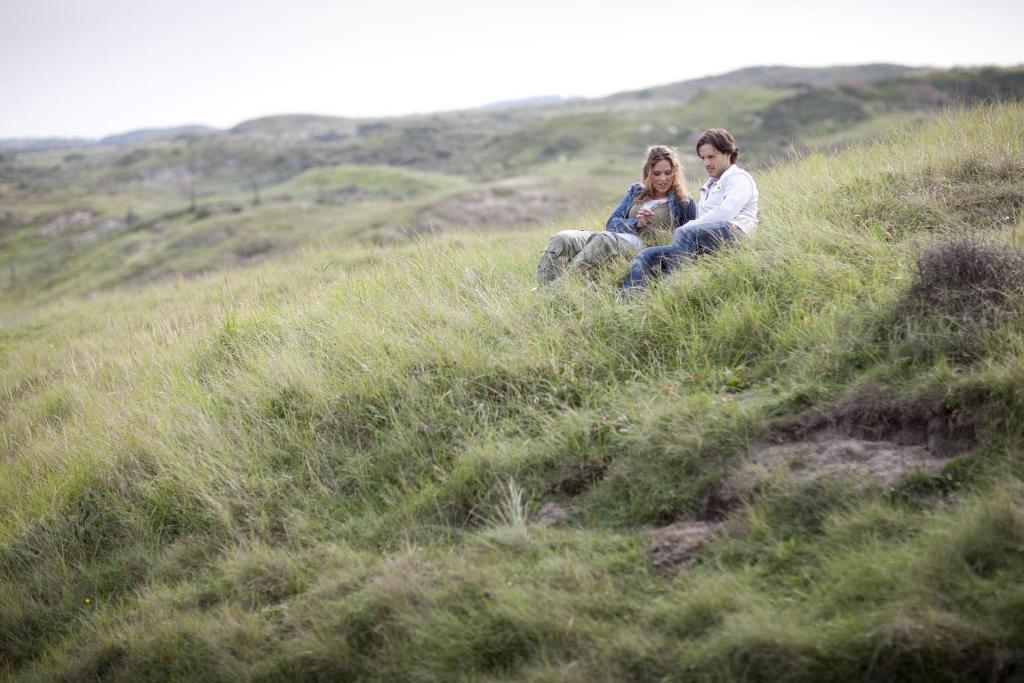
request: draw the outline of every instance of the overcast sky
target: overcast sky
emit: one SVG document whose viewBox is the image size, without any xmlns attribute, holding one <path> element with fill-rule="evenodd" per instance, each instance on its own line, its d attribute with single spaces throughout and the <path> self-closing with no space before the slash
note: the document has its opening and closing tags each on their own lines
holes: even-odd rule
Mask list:
<svg viewBox="0 0 1024 683">
<path fill-rule="evenodd" d="M 939 66 L 1024 63 L 1024 0 L 845 0 L 838 2 L 803 0 L 755 0 L 623 2 L 604 0 L 361 0 L 0 0 L 0 137 L 77 136 L 95 137 L 134 129 L 197 123 L 226 128 L 253 117 L 283 113 L 312 113 L 359 117 L 450 110 L 539 95 L 598 96 L 760 65 L 819 66 L 876 62 Z"/>
</svg>

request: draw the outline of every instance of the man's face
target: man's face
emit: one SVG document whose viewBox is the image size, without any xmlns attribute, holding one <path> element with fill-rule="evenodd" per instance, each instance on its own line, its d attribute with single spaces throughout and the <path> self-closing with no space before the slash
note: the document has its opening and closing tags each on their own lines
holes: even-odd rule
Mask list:
<svg viewBox="0 0 1024 683">
<path fill-rule="evenodd" d="M 698 155 L 702 162 L 709 177 L 717 179 L 732 165 L 729 155 L 719 151 L 715 146 L 709 143 L 706 143 L 698 148 Z"/>
</svg>

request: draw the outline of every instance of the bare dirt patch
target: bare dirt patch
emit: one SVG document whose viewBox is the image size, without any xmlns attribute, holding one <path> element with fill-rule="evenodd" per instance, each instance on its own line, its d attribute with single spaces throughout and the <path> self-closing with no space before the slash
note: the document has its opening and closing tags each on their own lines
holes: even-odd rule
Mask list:
<svg viewBox="0 0 1024 683">
<path fill-rule="evenodd" d="M 92 226 L 87 230 L 76 234 L 72 236 L 71 241 L 73 245 L 78 246 L 96 241 L 112 234 L 118 232 L 127 226 L 125 222 L 116 218 L 109 217 Z"/>
<path fill-rule="evenodd" d="M 773 479 L 804 483 L 825 477 L 843 477 L 862 485 L 893 485 L 909 472 L 916 471 L 938 476 L 954 452 L 963 451 L 963 442 L 957 441 L 950 447 L 945 420 L 936 418 L 923 425 L 905 425 L 891 434 L 891 439 L 859 437 L 830 427 L 807 432 L 792 440 L 768 443 L 755 447 L 750 460 L 735 470 L 710 494 L 706 519 L 681 521 L 646 532 L 646 548 L 656 569 L 663 572 L 679 572 L 691 565 L 699 551 L 716 537 L 728 535 L 729 513 L 745 501 L 756 498 Z"/>
<path fill-rule="evenodd" d="M 483 189 L 477 189 L 456 195 L 428 208 L 414 220 L 417 226 L 429 226 L 506 227 L 518 225 L 545 223 L 581 213 L 585 209 L 589 196 L 585 193 L 540 185 L 518 179 Z"/>
<path fill-rule="evenodd" d="M 46 237 L 51 237 L 59 235 L 69 230 L 87 225 L 93 221 L 97 216 L 96 212 L 90 209 L 80 209 L 66 213 L 60 214 L 49 221 L 39 229 L 39 235 Z"/>
<path fill-rule="evenodd" d="M 600 461 L 579 463 L 564 475 L 555 485 L 558 490 L 567 496 L 576 496 L 585 492 L 603 479 L 608 469 L 608 463 Z"/>
<path fill-rule="evenodd" d="M 750 461 L 728 480 L 733 484 L 740 484 L 739 479 L 753 474 L 762 478 L 769 473 L 784 473 L 788 479 L 801 483 L 824 477 L 844 476 L 848 475 L 866 483 L 892 485 L 911 470 L 921 470 L 934 475 L 939 473 L 949 459 L 933 452 L 924 444 L 908 444 L 885 440 L 868 440 L 830 431 L 823 431 L 801 441 L 763 446 L 756 449 Z"/>
<path fill-rule="evenodd" d="M 557 525 L 566 522 L 572 514 L 572 507 L 555 502 L 548 502 L 543 505 L 535 516 L 533 521 L 538 524 L 543 525 Z"/>
<path fill-rule="evenodd" d="M 898 397 L 881 387 L 869 384 L 836 405 L 824 408 L 813 408 L 801 414 L 778 422 L 762 448 L 772 445 L 783 445 L 801 442 L 813 442 L 838 438 L 855 438 L 870 442 L 890 441 L 899 446 L 923 445 L 933 456 L 948 458 L 970 450 L 977 441 L 975 423 L 977 418 L 969 407 L 985 404 L 989 399 L 985 392 L 964 388 L 951 397 L 942 392 L 912 398 Z M 956 407 L 949 407 L 950 399 Z"/>
<path fill-rule="evenodd" d="M 697 552 L 723 530 L 725 524 L 701 521 L 682 521 L 646 532 L 646 547 L 657 570 L 664 573 L 675 573 L 687 568 L 695 561 Z"/>
</svg>

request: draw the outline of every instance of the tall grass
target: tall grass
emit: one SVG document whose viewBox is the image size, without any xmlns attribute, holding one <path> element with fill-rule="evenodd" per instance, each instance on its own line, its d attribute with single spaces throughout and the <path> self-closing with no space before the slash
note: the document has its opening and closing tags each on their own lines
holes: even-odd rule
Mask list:
<svg viewBox="0 0 1024 683">
<path fill-rule="evenodd" d="M 1021 318 L 1017 291 L 1000 299 L 1005 315 L 976 325 L 953 347 L 932 309 L 901 309 L 923 248 L 969 230 L 1008 250 L 1018 245 L 1024 178 L 1024 111 L 1016 104 L 964 112 L 837 155 L 815 154 L 760 175 L 764 224 L 750 239 L 667 279 L 634 303 L 615 297 L 616 270 L 532 292 L 532 267 L 550 229 L 421 240 L 386 249 L 311 250 L 288 262 L 6 313 L 0 340 L 0 445 L 0 670 L 16 679 L 149 679 L 592 680 L 1008 677 L 1019 670 L 1022 522 Z M 852 429 L 883 429 L 934 416 L 972 429 L 974 447 L 938 479 L 910 480 L 892 489 L 831 483 L 781 485 L 723 510 L 721 484 L 759 442 L 796 423 L 832 419 Z M 679 577 L 657 574 L 644 549 L 644 531 L 675 520 L 717 519 L 725 515 L 731 530 Z M 530 513 L 552 501 L 571 510 L 568 524 L 545 528 Z"/>
</svg>

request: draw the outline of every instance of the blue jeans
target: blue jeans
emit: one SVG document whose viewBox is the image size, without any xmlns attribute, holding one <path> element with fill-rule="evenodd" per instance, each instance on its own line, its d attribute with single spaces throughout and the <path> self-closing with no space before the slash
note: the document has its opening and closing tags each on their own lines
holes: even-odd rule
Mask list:
<svg viewBox="0 0 1024 683">
<path fill-rule="evenodd" d="M 687 226 L 676 228 L 673 241 L 670 245 L 651 247 L 643 250 L 633 259 L 630 271 L 622 284 L 622 290 L 628 295 L 646 286 L 649 280 L 656 276 L 660 272 L 663 276 L 678 267 L 684 260 L 690 262 L 698 253 L 710 253 L 715 251 L 726 242 L 736 237 L 740 230 L 732 227 L 725 220 L 691 227 Z"/>
</svg>

